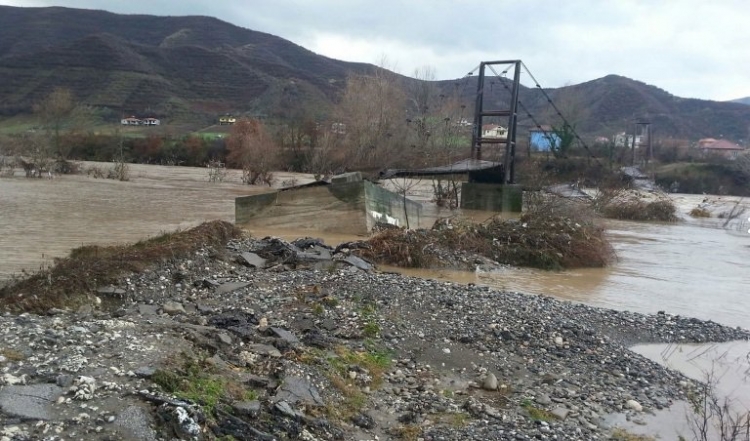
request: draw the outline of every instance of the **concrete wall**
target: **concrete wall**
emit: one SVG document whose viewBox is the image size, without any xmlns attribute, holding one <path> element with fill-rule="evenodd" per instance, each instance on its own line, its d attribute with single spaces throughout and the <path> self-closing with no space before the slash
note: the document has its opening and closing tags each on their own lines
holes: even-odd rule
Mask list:
<svg viewBox="0 0 750 441">
<path fill-rule="evenodd" d="M 267 229 L 271 228 L 297 230 L 310 230 L 343 234 L 366 235 L 378 221 L 400 226 L 407 226 L 407 221 L 412 228 L 418 226 L 422 205 L 407 199 L 405 211 L 402 197 L 367 181 L 351 182 L 339 182 L 334 184 L 283 190 L 264 194 L 239 197 L 235 199 L 235 224 L 251 227 Z"/>
<path fill-rule="evenodd" d="M 366 221 L 368 230 L 370 230 L 378 223 L 386 223 L 401 227 L 418 228 L 422 210 L 422 205 L 408 199 L 404 200 L 402 196 L 364 180 L 364 186 L 366 205 Z"/>
<path fill-rule="evenodd" d="M 522 212 L 522 187 L 515 185 L 485 184 L 476 183 L 462 183 L 460 207 L 464 209 L 478 210 L 500 212 Z"/>
</svg>

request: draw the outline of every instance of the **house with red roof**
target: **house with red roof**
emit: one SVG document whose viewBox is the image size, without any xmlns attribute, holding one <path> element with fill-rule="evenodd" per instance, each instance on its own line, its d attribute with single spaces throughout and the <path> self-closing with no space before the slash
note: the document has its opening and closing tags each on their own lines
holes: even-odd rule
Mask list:
<svg viewBox="0 0 750 441">
<path fill-rule="evenodd" d="M 717 155 L 722 156 L 728 159 L 735 159 L 738 155 L 746 150 L 745 148 L 725 139 L 704 138 L 698 141 L 698 148 L 704 156 L 713 156 Z"/>
</svg>

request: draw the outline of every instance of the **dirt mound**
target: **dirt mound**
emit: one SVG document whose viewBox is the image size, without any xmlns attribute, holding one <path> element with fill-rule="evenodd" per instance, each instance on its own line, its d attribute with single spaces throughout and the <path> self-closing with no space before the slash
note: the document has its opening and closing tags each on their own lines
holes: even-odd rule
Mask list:
<svg viewBox="0 0 750 441">
<path fill-rule="evenodd" d="M 207 248 L 223 249 L 228 240 L 242 235 L 241 231 L 230 223 L 222 221 L 211 221 L 185 231 L 169 233 L 130 245 L 108 246 L 104 247 L 94 245 L 75 248 L 67 258 L 56 259 L 53 266 L 31 275 L 21 274 L 23 278 L 0 289 L 0 309 L 18 311 L 43 312 L 55 307 L 68 307 L 78 305 L 88 300 L 88 295 L 94 292 L 98 287 L 106 285 L 129 273 L 139 272 L 153 265 L 172 260 L 187 258 L 197 250 Z"/>
<path fill-rule="evenodd" d="M 465 269 L 473 269 L 487 259 L 502 264 L 549 269 L 605 266 L 614 256 L 612 248 L 604 236 L 604 231 L 592 220 L 577 219 L 553 212 L 545 213 L 535 210 L 525 214 L 518 220 L 510 220 L 497 217 L 483 223 L 475 223 L 460 219 L 443 219 L 436 222 L 432 229 L 406 230 L 389 230 L 381 232 L 367 241 L 368 247 L 358 251 L 363 257 L 377 262 L 407 267 L 435 268 L 446 267 Z"/>
</svg>

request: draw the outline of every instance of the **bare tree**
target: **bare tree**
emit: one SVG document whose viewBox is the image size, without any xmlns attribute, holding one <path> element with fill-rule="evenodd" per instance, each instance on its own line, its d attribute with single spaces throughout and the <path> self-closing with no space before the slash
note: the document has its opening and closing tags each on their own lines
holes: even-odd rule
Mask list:
<svg viewBox="0 0 750 441">
<path fill-rule="evenodd" d="M 77 103 L 73 94 L 69 89 L 61 88 L 56 88 L 44 99 L 34 106 L 34 113 L 39 119 L 45 134 L 48 156 L 62 162 L 67 161 L 70 154 L 71 146 L 63 141 L 63 137 L 66 133 L 77 129 L 90 119 L 90 109 Z"/>
<path fill-rule="evenodd" d="M 279 166 L 279 151 L 275 143 L 261 122 L 255 119 L 240 119 L 232 128 L 227 141 L 228 153 L 227 160 L 230 164 L 243 170 L 243 182 L 250 185 L 254 185 L 262 182 L 270 186 L 273 178 L 271 172 L 275 168 Z"/>
<path fill-rule="evenodd" d="M 398 157 L 399 149 L 402 145 L 404 126 L 404 93 L 397 83 L 393 74 L 379 67 L 370 75 L 352 75 L 348 78 L 346 87 L 341 101 L 334 112 L 335 118 L 334 124 L 344 124 L 336 131 L 343 132 L 348 150 L 349 164 L 365 168 L 382 167 L 386 162 Z"/>
</svg>

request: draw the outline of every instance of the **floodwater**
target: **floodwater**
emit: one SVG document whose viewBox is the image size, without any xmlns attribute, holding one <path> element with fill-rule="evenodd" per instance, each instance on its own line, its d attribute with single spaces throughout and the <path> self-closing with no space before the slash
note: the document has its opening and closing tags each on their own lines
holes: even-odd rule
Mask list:
<svg viewBox="0 0 750 441">
<path fill-rule="evenodd" d="M 234 197 L 266 191 L 268 188 L 256 188 L 241 184 L 239 171 L 230 171 L 222 183 L 209 183 L 207 169 L 199 168 L 140 165 L 130 165 L 130 181 L 124 182 L 106 179 L 96 179 L 83 175 L 63 176 L 52 179 L 28 179 L 20 177 L 0 178 L 0 280 L 6 279 L 22 270 L 33 271 L 50 264 L 52 258 L 65 256 L 72 248 L 90 244 L 112 244 L 133 242 L 164 232 L 189 228 L 208 220 L 234 221 Z M 310 180 L 310 176 L 279 173 L 275 175 L 280 186 L 286 180 L 296 179 L 300 184 Z M 106 170 L 113 166 L 106 163 L 83 163 L 84 167 L 96 166 Z"/>
<path fill-rule="evenodd" d="M 553 272 L 514 268 L 490 273 L 442 271 L 399 270 L 417 276 L 485 285 L 532 294 L 543 294 L 603 307 L 653 313 L 659 311 L 708 319 L 729 325 L 750 328 L 750 303 L 745 297 L 750 286 L 750 234 L 737 228 L 722 228 L 719 219 L 695 220 L 685 216 L 685 221 L 678 224 L 666 224 L 607 221 L 608 233 L 618 255 L 618 261 L 608 268 Z M 34 270 L 50 262 L 51 258 L 66 255 L 70 249 L 86 244 L 110 244 L 136 241 L 162 232 L 188 228 L 207 220 L 234 221 L 234 197 L 269 190 L 242 185 L 237 171 L 231 171 L 222 183 L 208 183 L 206 168 L 130 165 L 130 182 L 90 178 L 84 175 L 59 177 L 55 179 L 0 178 L 0 279 L 23 270 Z M 311 235 L 324 238 L 330 244 L 361 238 L 344 235 L 294 230 L 265 229 L 250 230 L 255 236 L 274 235 L 289 238 Z M 676 195 L 680 212 L 686 213 L 706 197 L 701 195 Z M 275 186 L 309 182 L 309 175 L 277 173 Z M 427 207 L 422 226 L 428 226 L 437 217 L 449 214 Z M 479 221 L 492 217 L 492 213 L 470 212 L 463 215 Z M 731 207 L 731 199 L 713 198 L 716 206 Z M 424 201 L 430 198 L 425 194 L 415 194 L 415 199 Z M 111 164 L 94 164 L 105 169 Z M 425 185 L 416 190 L 426 192 Z"/>
<path fill-rule="evenodd" d="M 711 320 L 728 325 L 750 328 L 750 270 L 750 235 L 741 219 L 725 227 L 720 219 L 695 220 L 684 214 L 707 200 L 704 195 L 674 195 L 684 219 L 680 224 L 668 224 L 607 221 L 608 233 L 619 259 L 608 268 L 550 272 L 528 269 L 508 269 L 490 273 L 445 271 L 397 270 L 411 275 L 465 283 L 474 283 L 531 294 L 543 294 L 602 307 L 652 313 L 660 311 Z M 223 183 L 208 183 L 207 169 L 197 168 L 130 165 L 131 182 L 122 182 L 78 176 L 65 176 L 53 179 L 0 178 L 0 281 L 24 269 L 33 271 L 83 244 L 107 244 L 133 242 L 162 232 L 188 228 L 207 220 L 234 221 L 234 197 L 269 190 L 241 185 L 237 171 L 231 171 Z M 719 390 L 723 395 L 738 391 L 750 397 L 747 378 L 750 371 L 747 361 L 750 345 L 745 342 L 724 345 L 696 346 L 649 345 L 633 348 L 644 355 L 699 379 L 712 370 L 720 374 Z M 269 229 L 250 230 L 255 236 L 274 235 L 290 239 L 302 236 L 322 237 L 330 244 L 361 238 L 307 231 Z M 715 213 L 731 211 L 733 198 L 709 197 L 708 205 Z M 312 176 L 278 173 L 276 186 L 309 182 Z M 422 227 L 447 213 L 432 209 L 426 211 Z M 464 216 L 485 221 L 492 213 L 472 212 Z M 419 193 L 415 199 L 428 200 L 428 195 Z M 106 169 L 111 164 L 96 164 Z M 745 409 L 750 403 L 740 402 Z"/>
</svg>

